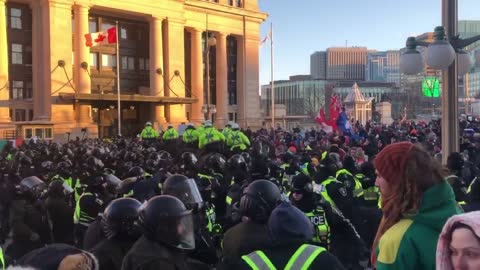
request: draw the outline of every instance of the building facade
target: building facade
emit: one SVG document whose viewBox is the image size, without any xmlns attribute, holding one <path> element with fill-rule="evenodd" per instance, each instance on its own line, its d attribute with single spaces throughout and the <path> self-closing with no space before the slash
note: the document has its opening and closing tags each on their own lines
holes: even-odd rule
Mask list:
<svg viewBox="0 0 480 270">
<path fill-rule="evenodd" d="M 199 123 L 207 117 L 215 120 L 216 126 L 222 126 L 229 120 L 236 120 L 243 126 L 260 127 L 260 104 L 258 95 L 259 69 L 258 45 L 260 39 L 259 26 L 268 16 L 259 11 L 257 0 L 181 0 L 141 1 L 119 0 L 115 1 L 95 0 L 0 0 L 0 125 L 5 128 L 14 127 L 21 136 L 26 137 L 31 134 L 46 138 L 62 139 L 67 132 L 78 135 L 87 129 L 90 136 L 111 136 L 116 134 L 133 135 L 149 120 L 158 128 L 168 122 L 175 125 L 189 121 Z M 90 48 L 85 45 L 84 34 L 104 31 L 118 24 L 119 62 L 115 44 L 104 45 Z M 120 69 L 120 113 L 118 113 L 117 76 L 117 64 Z M 204 114 L 204 109 L 214 104 L 216 108 Z M 118 130 L 118 122 L 122 122 L 122 130 Z M 206 42 L 213 39 L 214 43 Z"/>
<path fill-rule="evenodd" d="M 390 50 L 392 51 L 369 51 L 367 55 L 366 76 L 366 81 L 378 81 L 394 83 L 398 86 L 400 86 L 401 77 L 400 70 L 400 51 Z"/>
<path fill-rule="evenodd" d="M 326 80 L 327 76 L 327 52 L 323 51 L 324 52 L 320 51 L 321 52 L 316 52 L 311 55 L 310 58 L 310 75 L 311 75 L 313 79 L 324 80 Z"/>
<path fill-rule="evenodd" d="M 339 47 L 337 48 L 331 48 L 327 49 L 327 80 L 340 80 L 361 81 L 365 81 L 365 75 L 367 56 L 367 48 L 363 47 Z"/>
</svg>

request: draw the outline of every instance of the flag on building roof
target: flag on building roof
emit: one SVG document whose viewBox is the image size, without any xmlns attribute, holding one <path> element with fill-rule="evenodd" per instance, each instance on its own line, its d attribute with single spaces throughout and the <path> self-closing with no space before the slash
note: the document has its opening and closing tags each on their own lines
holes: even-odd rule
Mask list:
<svg viewBox="0 0 480 270">
<path fill-rule="evenodd" d="M 93 33 L 89 33 L 85 35 L 86 42 L 86 46 L 89 47 L 97 46 L 101 45 L 108 44 L 116 43 L 117 39 L 117 34 L 116 27 L 111 27 L 105 31 Z"/>
</svg>

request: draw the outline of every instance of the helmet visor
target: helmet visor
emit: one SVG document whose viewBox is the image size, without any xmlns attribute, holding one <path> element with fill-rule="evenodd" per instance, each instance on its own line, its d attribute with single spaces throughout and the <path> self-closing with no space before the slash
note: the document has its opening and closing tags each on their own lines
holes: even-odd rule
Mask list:
<svg viewBox="0 0 480 270">
<path fill-rule="evenodd" d="M 184 182 L 184 184 L 178 186 L 170 191 L 169 190 L 169 195 L 171 195 L 178 198 L 179 199 L 191 210 L 194 205 L 201 204 L 203 201 L 200 192 L 196 183 L 195 180 L 190 178 Z"/>
<path fill-rule="evenodd" d="M 107 184 L 115 187 L 119 187 L 122 182 L 119 178 L 112 174 L 110 174 L 105 176 L 105 180 Z"/>
<path fill-rule="evenodd" d="M 176 246 L 177 248 L 186 250 L 190 250 L 195 249 L 194 227 L 193 222 L 192 214 L 190 211 L 185 215 L 180 217 L 177 224 L 177 228 L 178 242 Z"/>
</svg>

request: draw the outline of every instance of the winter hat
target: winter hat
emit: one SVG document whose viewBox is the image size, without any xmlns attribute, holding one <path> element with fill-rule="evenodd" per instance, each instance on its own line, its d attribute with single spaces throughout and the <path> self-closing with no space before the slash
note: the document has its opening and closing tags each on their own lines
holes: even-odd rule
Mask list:
<svg viewBox="0 0 480 270">
<path fill-rule="evenodd" d="M 289 152 L 293 154 L 296 154 L 297 152 L 296 147 L 292 146 L 291 145 L 288 149 Z"/>
<path fill-rule="evenodd" d="M 376 157 L 374 163 L 376 169 L 379 173 L 386 181 L 390 183 L 394 183 L 400 181 L 400 177 L 405 169 L 406 167 L 406 163 L 408 159 L 409 153 L 413 146 L 413 144 L 409 142 L 400 142 L 398 143 L 390 144 L 381 151 Z"/>
<path fill-rule="evenodd" d="M 313 237 L 313 225 L 302 211 L 289 203 L 284 202 L 275 208 L 271 214 L 268 223 L 268 228 L 270 237 L 273 241 L 280 242 L 300 241 L 305 242 L 310 241 Z"/>
</svg>

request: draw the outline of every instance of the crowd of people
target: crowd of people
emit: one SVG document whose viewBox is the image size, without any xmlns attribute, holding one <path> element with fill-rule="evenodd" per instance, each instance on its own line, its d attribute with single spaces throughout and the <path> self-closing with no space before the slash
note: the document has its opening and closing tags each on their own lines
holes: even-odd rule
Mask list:
<svg viewBox="0 0 480 270">
<path fill-rule="evenodd" d="M 390 126 L 367 123 L 366 127 L 355 123 L 348 132 L 326 133 L 317 129 L 269 130 L 241 130 L 238 124 L 229 122 L 223 130 L 217 130 L 209 120 L 197 127 L 189 123 L 179 131 L 172 125 L 159 134 L 149 122 L 136 138 L 89 139 L 69 141 L 63 144 L 38 140 L 26 142 L 17 148 L 7 144 L 0 155 L 0 269 L 57 269 L 61 270 L 86 269 L 138 270 L 161 269 L 290 269 L 480 269 L 480 192 L 480 123 L 472 119 L 462 119 L 460 125 L 462 131 L 461 152 L 449 154 L 446 166 L 440 166 L 442 155 L 440 144 L 441 130 L 438 122 L 395 122 Z"/>
</svg>

